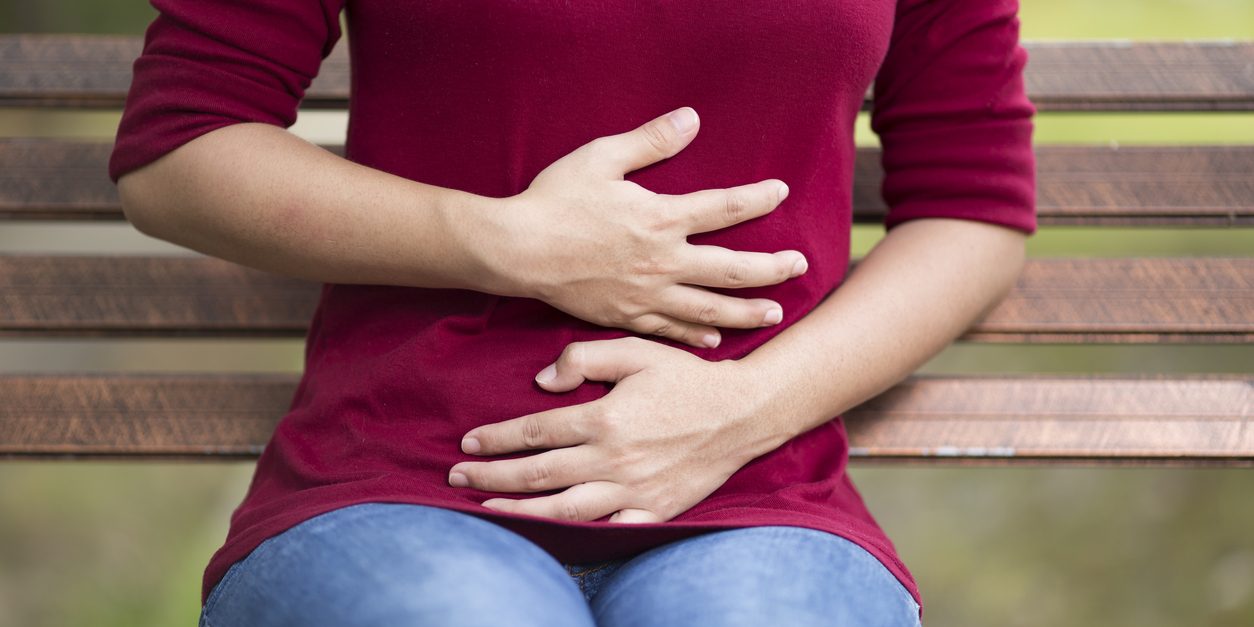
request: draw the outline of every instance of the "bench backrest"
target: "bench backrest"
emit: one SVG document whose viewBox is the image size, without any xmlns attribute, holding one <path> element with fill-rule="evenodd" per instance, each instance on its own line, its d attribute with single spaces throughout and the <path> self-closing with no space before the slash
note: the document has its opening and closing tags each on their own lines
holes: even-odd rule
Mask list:
<svg viewBox="0 0 1254 627">
<path fill-rule="evenodd" d="M 1225 376 L 916 376 L 846 415 L 855 458 L 1000 462 L 1038 460 L 1254 465 L 1254 381 L 1248 369 Z M 301 337 L 317 302 L 319 285 L 264 273 L 205 256 L 94 255 L 0 255 L 0 337 Z M 290 402 L 299 376 L 292 374 L 28 374 L 0 374 L 0 457 L 46 456 L 168 458 L 250 457 L 258 454 Z M 1010 296 L 960 340 L 984 343 L 1250 343 L 1254 336 L 1254 256 L 1233 257 L 1033 258 Z M 1075 226 L 1254 227 L 1254 145 L 1102 146 L 1043 146 L 1038 149 L 1038 206 L 1041 226 Z M 1028 87 L 1040 111 L 1254 111 L 1254 43 L 1029 43 Z M 0 107 L 121 109 L 141 42 L 135 37 L 0 35 Z M 106 176 L 107 143 L 33 138 L 0 138 L 0 219 L 51 221 L 122 220 L 116 190 Z M 303 109 L 344 109 L 348 96 L 348 64 L 342 47 L 326 63 L 302 105 Z M 861 149 L 856 170 L 855 221 L 874 224 L 883 217 L 877 149 Z"/>
</svg>

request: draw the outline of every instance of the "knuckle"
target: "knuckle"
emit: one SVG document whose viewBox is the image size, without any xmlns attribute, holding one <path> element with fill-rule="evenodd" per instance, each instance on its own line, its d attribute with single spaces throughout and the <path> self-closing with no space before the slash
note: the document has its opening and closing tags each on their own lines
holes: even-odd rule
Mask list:
<svg viewBox="0 0 1254 627">
<path fill-rule="evenodd" d="M 593 159 L 605 154 L 609 151 L 612 140 L 608 137 L 602 136 L 596 138 L 584 145 L 585 151 L 584 157 Z"/>
<path fill-rule="evenodd" d="M 523 476 L 525 486 L 530 489 L 543 489 L 552 476 L 552 469 L 548 464 L 537 462 L 527 466 L 524 471 Z"/>
<path fill-rule="evenodd" d="M 777 283 L 782 282 L 788 279 L 792 276 L 792 264 L 785 259 L 776 262 L 775 278 Z"/>
<path fill-rule="evenodd" d="M 522 436 L 524 445 L 529 448 L 538 448 L 544 445 L 546 440 L 544 430 L 542 426 L 536 418 L 525 418 L 522 423 Z"/>
<path fill-rule="evenodd" d="M 649 212 L 648 225 L 651 230 L 655 232 L 666 232 L 674 230 L 682 225 L 683 221 L 680 217 L 678 212 L 671 209 L 665 206 L 661 206 L 656 209 Z"/>
<path fill-rule="evenodd" d="M 712 326 L 716 326 L 720 318 L 719 311 L 716 305 L 708 303 L 696 307 L 694 320 Z"/>
<path fill-rule="evenodd" d="M 620 412 L 614 408 L 602 407 L 590 413 L 588 418 L 593 424 L 599 440 L 613 449 L 621 440 L 619 433 L 623 420 Z"/>
<path fill-rule="evenodd" d="M 581 508 L 576 502 L 568 501 L 564 501 L 559 505 L 557 514 L 561 519 L 570 520 L 582 520 L 582 513 Z"/>
<path fill-rule="evenodd" d="M 603 314 L 602 319 L 606 321 L 610 326 L 622 327 L 632 325 L 634 321 L 635 317 L 622 303 L 611 307 Z"/>
<path fill-rule="evenodd" d="M 741 192 L 728 192 L 725 197 L 723 210 L 726 218 L 730 223 L 738 223 L 743 220 L 749 208 L 747 199 Z"/>
<path fill-rule="evenodd" d="M 667 153 L 670 145 L 670 137 L 659 122 L 651 122 L 641 127 L 642 134 L 650 146 L 656 151 L 660 153 Z"/>
<path fill-rule="evenodd" d="M 647 312 L 633 290 L 623 290 L 621 296 L 603 306 L 604 317 L 611 325 L 622 327 L 635 324 L 635 319 Z"/>
<path fill-rule="evenodd" d="M 586 346 L 581 342 L 574 342 L 567 345 L 564 349 L 559 359 L 567 366 L 578 371 L 586 364 Z"/>
<path fill-rule="evenodd" d="M 650 347 L 653 343 L 641 337 L 635 336 L 630 336 L 621 339 L 634 347 L 638 349 Z"/>
<path fill-rule="evenodd" d="M 645 276 L 657 276 L 670 274 L 671 270 L 670 265 L 656 256 L 649 255 L 637 259 L 632 265 L 632 270 L 636 275 Z"/>
<path fill-rule="evenodd" d="M 733 261 L 726 266 L 724 272 L 724 281 L 728 287 L 739 287 L 744 286 L 747 281 L 749 271 L 748 264 L 742 261 Z"/>
<path fill-rule="evenodd" d="M 668 321 L 661 321 L 652 325 L 650 333 L 657 336 L 669 337 L 674 330 L 674 324 Z"/>
</svg>

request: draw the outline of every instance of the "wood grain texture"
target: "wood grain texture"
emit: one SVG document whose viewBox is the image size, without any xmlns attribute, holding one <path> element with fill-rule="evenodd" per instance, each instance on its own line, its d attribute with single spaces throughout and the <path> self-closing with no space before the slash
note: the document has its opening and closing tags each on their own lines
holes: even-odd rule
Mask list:
<svg viewBox="0 0 1254 627">
<path fill-rule="evenodd" d="M 206 256 L 64 256 L 0 255 L 0 336 L 303 336 L 318 300 L 321 284 L 277 276 Z M 1248 342 L 1254 339 L 1254 258 L 1031 259 L 1011 294 L 964 338 L 987 342 Z"/>
<path fill-rule="evenodd" d="M 1254 377 L 1224 378 L 1081 378 L 1065 377 L 913 378 L 846 415 L 853 456 L 907 458 L 943 457 L 1021 459 L 1082 459 L 1089 458 L 1168 459 L 1176 457 L 1254 462 L 1254 423 L 1250 422 L 1254 401 Z"/>
<path fill-rule="evenodd" d="M 63 256 L 17 255 L 0 257 L 0 336 L 32 335 L 291 336 L 303 336 L 319 299 L 321 284 L 281 277 L 208 256 Z"/>
<path fill-rule="evenodd" d="M 1076 146 L 1043 146 L 1037 148 L 1038 220 L 1045 225 L 1120 225 L 1251 226 L 1254 222 L 1254 146 L 1142 147 Z M 33 139 L 0 139 L 0 219 L 65 220 L 123 220 L 115 185 L 108 179 L 106 167 L 111 146 L 105 143 Z M 857 154 L 853 195 L 854 220 L 863 223 L 881 223 L 886 209 L 880 193 L 882 174 L 879 149 L 861 149 Z M 329 150 L 342 154 L 340 146 L 327 146 Z"/>
<path fill-rule="evenodd" d="M 1247 374 L 1209 377 L 914 377 L 846 415 L 854 460 L 962 464 L 1048 462 L 1254 466 L 1254 378 Z M 299 375 L 91 374 L 0 375 L 0 458 L 99 457 L 210 459 L 256 457 L 292 400 Z M 0 336 L 303 336 L 321 291 L 318 284 L 269 275 L 216 259 L 201 257 L 0 256 Z M 1249 342 L 1254 339 L 1254 258 L 1041 259 L 1030 262 L 1012 294 L 963 338 L 983 342 Z M 1049 146 L 1038 149 L 1038 212 L 1042 225 L 1254 226 L 1254 146 L 1125 147 Z M 1254 111 L 1254 42 L 1133 43 L 1121 42 L 1029 43 L 1028 91 L 1040 111 Z M 121 108 L 142 41 L 136 37 L 61 35 L 0 35 L 0 107 Z M 50 140 L 0 139 L 0 219 L 122 219 L 115 189 L 105 174 L 109 144 Z M 884 219 L 878 150 L 866 149 L 858 153 L 854 194 L 855 220 L 874 223 Z M 325 64 L 302 105 L 304 109 L 344 109 L 348 96 L 348 62 L 342 45 Z"/>
<path fill-rule="evenodd" d="M 1254 42 L 1150 42 L 1096 41 L 1092 42 L 1024 42 L 1030 56 L 1025 72 L 1028 93 L 1040 111 L 1102 110 L 1218 110 L 1240 111 L 1254 109 Z M 139 37 L 71 35 L 0 35 L 0 106 L 55 106 L 89 108 L 121 108 L 130 83 L 132 63 L 143 47 Z M 302 105 L 306 109 L 346 108 L 349 88 L 349 65 L 345 45 L 339 45 L 323 64 Z"/>
<path fill-rule="evenodd" d="M 1038 220 L 1041 225 L 1140 226 L 1254 226 L 1254 150 L 1254 146 L 1105 146 L 1053 145 L 1036 147 Z M 855 223 L 881 223 L 887 210 L 879 189 L 883 178 L 879 149 L 859 149 L 855 163 L 853 206 Z"/>
<path fill-rule="evenodd" d="M 853 459 L 887 459 L 999 461 L 1106 460 L 1250 464 L 1254 459 L 1254 429 L 1250 415 L 1254 402 L 1254 382 L 1248 378 L 1002 378 L 918 377 L 907 381 L 846 415 Z M 0 409 L 0 456 L 119 456 L 208 458 L 257 456 L 288 409 L 299 375 L 162 375 L 118 374 L 110 375 L 0 375 L 0 396 L 8 400 Z"/>
<path fill-rule="evenodd" d="M 1030 260 L 1010 294 L 963 338 L 980 341 L 1086 343 L 1098 342 L 1161 343 L 1177 341 L 1248 343 L 1254 339 L 1254 258 L 1056 258 Z"/>
</svg>

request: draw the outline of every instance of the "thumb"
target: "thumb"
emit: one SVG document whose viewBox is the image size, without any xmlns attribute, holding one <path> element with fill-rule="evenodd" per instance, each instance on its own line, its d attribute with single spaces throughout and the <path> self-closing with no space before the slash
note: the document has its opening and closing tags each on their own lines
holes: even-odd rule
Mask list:
<svg viewBox="0 0 1254 627">
<path fill-rule="evenodd" d="M 556 362 L 547 367 L 536 376 L 536 380 L 544 389 L 554 392 L 566 392 L 574 389 L 587 380 L 617 382 L 645 368 L 649 362 L 648 353 L 660 346 L 640 337 L 626 337 L 616 339 L 568 343 Z"/>
<path fill-rule="evenodd" d="M 599 163 L 600 173 L 619 180 L 627 173 L 673 156 L 686 147 L 695 136 L 699 126 L 699 118 L 692 107 L 681 107 L 625 133 L 600 138 L 589 146 L 593 151 L 593 161 Z"/>
</svg>

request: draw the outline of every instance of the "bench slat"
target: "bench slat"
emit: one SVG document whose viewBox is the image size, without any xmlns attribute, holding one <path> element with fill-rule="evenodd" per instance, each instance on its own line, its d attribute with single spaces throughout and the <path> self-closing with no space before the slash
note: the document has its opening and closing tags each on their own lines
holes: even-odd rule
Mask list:
<svg viewBox="0 0 1254 627">
<path fill-rule="evenodd" d="M 1254 225 L 1254 146 L 1159 147 L 1043 146 L 1037 149 L 1038 181 L 1038 214 L 1041 224 L 1217 226 Z M 110 144 L 39 139 L 0 139 L 0 218 L 47 220 L 66 219 L 123 219 L 117 193 L 106 172 Z M 855 167 L 854 220 L 863 223 L 881 223 L 885 208 L 879 189 L 882 178 L 878 149 L 860 149 Z"/>
<path fill-rule="evenodd" d="M 80 336 L 109 335 L 208 336 L 302 336 L 319 298 L 321 284 L 277 276 L 207 256 L 68 256 L 0 255 L 0 336 Z M 983 342 L 1248 342 L 1254 339 L 1254 258 L 1063 258 L 1030 260 L 1013 292 L 965 337 Z"/>
<path fill-rule="evenodd" d="M 1024 42 L 1030 57 L 1025 76 L 1029 94 L 1040 111 L 1100 110 L 1254 110 L 1254 71 L 1250 70 L 1254 52 L 1253 42 L 1156 42 L 1092 41 L 1088 42 Z M 4 35 L 0 37 L 0 107 L 56 106 L 90 108 L 121 108 L 130 81 L 132 62 L 139 54 L 143 43 L 139 37 L 82 35 Z M 324 63 L 302 106 L 308 109 L 342 109 L 348 105 L 349 73 L 346 46 L 340 45 Z"/>
<path fill-rule="evenodd" d="M 1250 421 L 1254 400 L 1254 378 L 1203 379 L 1091 377 L 975 378 L 913 378 L 848 414 L 852 456 L 907 458 L 945 457 L 1023 459 L 1088 459 L 1093 458 L 1160 459 L 1179 458 L 1243 460 L 1246 465 L 1254 463 L 1254 431 Z"/>
<path fill-rule="evenodd" d="M 1095 460 L 1254 464 L 1254 432 L 1249 423 L 1254 400 L 1254 381 L 1230 377 L 1140 379 L 1059 377 L 1037 378 L 915 377 L 846 415 L 854 458 L 989 461 Z M 299 375 L 114 374 L 110 375 L 3 375 L 0 384 L 0 457 L 66 455 L 210 458 L 257 456 L 292 400 Z"/>
</svg>

